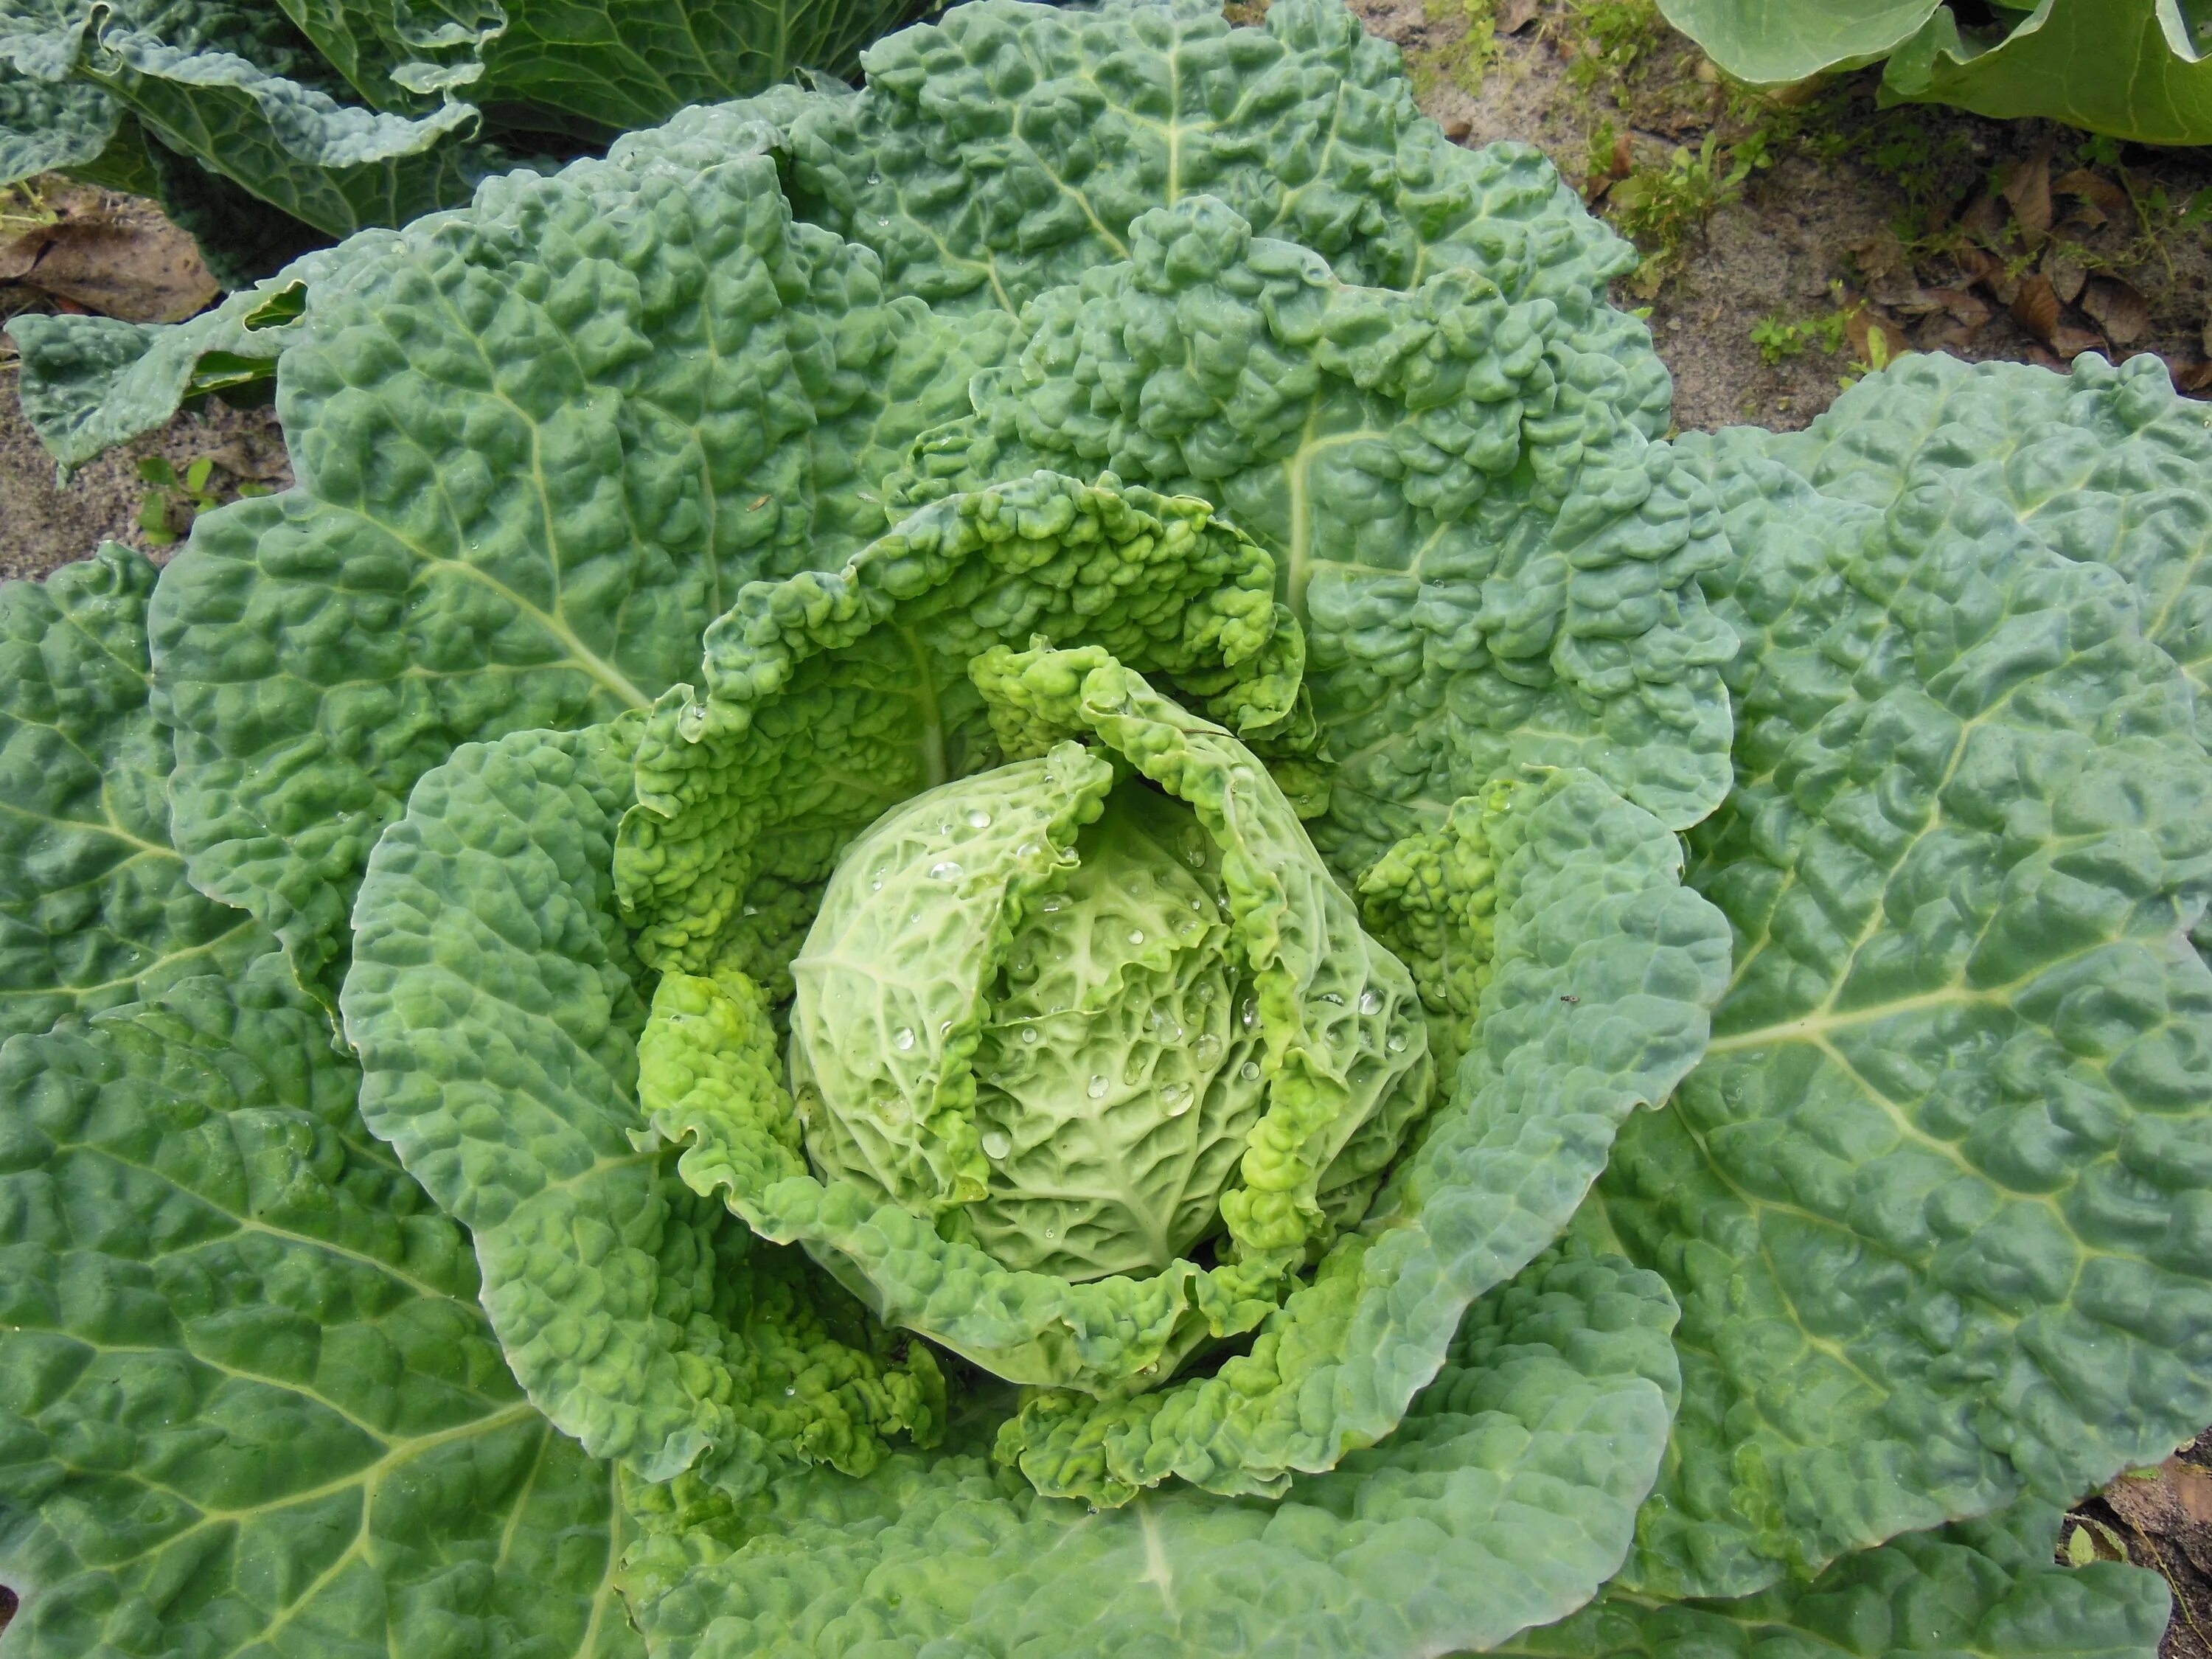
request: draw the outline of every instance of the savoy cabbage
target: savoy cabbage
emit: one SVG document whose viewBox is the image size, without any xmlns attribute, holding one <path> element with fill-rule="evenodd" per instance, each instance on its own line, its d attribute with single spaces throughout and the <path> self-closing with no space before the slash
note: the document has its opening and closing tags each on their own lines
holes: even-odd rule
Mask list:
<svg viewBox="0 0 2212 1659">
<path fill-rule="evenodd" d="M 283 314 L 122 342 L 91 399 L 252 349 L 273 359 L 296 486 L 210 514 L 160 574 L 124 549 L 1 593 L 0 1577 L 24 1598 L 0 1651 L 33 1655 L 1610 1655 L 2152 1654 L 2167 1601 L 2153 1574 L 2051 1564 L 2057 1508 L 2212 1420 L 2212 980 L 2192 938 L 2212 876 L 2212 774 L 2194 708 L 2211 654 L 2212 424 L 2143 361 L 2048 372 L 1912 357 L 1864 381 L 1806 434 L 1666 437 L 1667 375 L 1605 287 L 1631 258 L 1531 149 L 1449 145 L 1338 0 L 1279 0 L 1258 29 L 1159 0 L 1078 11 L 981 0 L 873 48 L 868 88 L 699 108 L 564 171 L 488 180 L 471 208 L 361 237 L 292 278 Z"/>
</svg>

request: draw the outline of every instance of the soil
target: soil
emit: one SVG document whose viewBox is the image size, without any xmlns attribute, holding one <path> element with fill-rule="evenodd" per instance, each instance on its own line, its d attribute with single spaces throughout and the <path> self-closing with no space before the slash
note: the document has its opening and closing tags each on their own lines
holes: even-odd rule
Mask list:
<svg viewBox="0 0 2212 1659">
<path fill-rule="evenodd" d="M 1730 85 L 1644 0 L 1349 0 L 1373 31 L 1404 49 L 1425 108 L 1464 143 L 1522 138 L 1545 148 L 1567 179 L 1646 255 L 1615 299 L 1646 312 L 1675 383 L 1679 427 L 1803 426 L 1856 378 L 1907 349 L 2061 366 L 2081 351 L 2159 354 L 2184 392 L 2212 392 L 2212 152 L 2116 144 L 2045 122 L 1996 122 L 1936 107 L 1880 108 L 1874 70 L 1762 95 Z M 201 409 L 85 467 L 64 485 L 20 416 L 11 353 L 0 345 L 0 575 L 38 575 L 112 536 L 162 557 L 199 505 L 290 481 L 270 410 Z M 94 309 L 145 321 L 189 314 L 215 293 L 188 242 L 147 203 L 43 180 L 0 197 L 0 319 L 28 309 Z M 2212 1431 L 2157 1470 L 2140 1472 L 2076 1506 L 2057 1559 L 2127 1558 L 2166 1577 L 2177 1598 L 2161 1659 L 2212 1658 Z M 211 461 L 199 495 L 149 482 L 143 469 L 182 479 L 200 459 Z M 1241 0 L 1230 15 L 1249 20 L 1266 0 Z"/>
</svg>

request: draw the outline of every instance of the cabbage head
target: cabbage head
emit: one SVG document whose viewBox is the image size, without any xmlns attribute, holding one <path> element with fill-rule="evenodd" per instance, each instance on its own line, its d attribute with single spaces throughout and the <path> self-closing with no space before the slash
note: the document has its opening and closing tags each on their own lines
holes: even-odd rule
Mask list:
<svg viewBox="0 0 2212 1659">
<path fill-rule="evenodd" d="M 273 357 L 296 485 L 207 515 L 164 568 L 117 548 L 0 601 L 0 1575 L 22 1598 L 3 1659 L 137 1653 L 949 1659 L 1977 1652 L 2149 1659 L 2166 1613 L 2155 1574 L 2052 1558 L 2063 1508 L 2212 1419 L 2212 767 L 2200 731 L 2212 642 L 2212 428 L 2146 359 L 2045 372 L 1909 356 L 1801 433 L 1667 436 L 1667 381 L 1642 325 L 1605 299 L 1629 256 L 1533 149 L 1452 146 L 1337 0 L 1278 0 L 1249 28 L 1188 0 L 1059 9 L 981 0 L 872 49 L 869 88 L 698 108 L 563 171 L 489 180 L 471 208 L 349 242 L 278 308 L 80 364 L 99 398 L 143 404 L 200 358 Z"/>
</svg>

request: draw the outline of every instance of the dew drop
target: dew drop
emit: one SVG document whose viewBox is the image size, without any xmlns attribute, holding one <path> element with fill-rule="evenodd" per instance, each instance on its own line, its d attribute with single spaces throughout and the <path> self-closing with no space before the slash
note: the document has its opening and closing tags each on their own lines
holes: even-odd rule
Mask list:
<svg viewBox="0 0 2212 1659">
<path fill-rule="evenodd" d="M 1408 1046 L 1408 1039 L 1404 1032 L 1393 1032 L 1388 1039 L 1385 1046 L 1390 1053 L 1403 1053 Z"/>
<path fill-rule="evenodd" d="M 951 1030 L 951 1023 L 949 1019 L 940 1023 L 939 1029 L 940 1037 L 948 1037 Z"/>
<path fill-rule="evenodd" d="M 1189 1085 L 1180 1080 L 1170 1082 L 1160 1088 L 1159 1096 L 1170 1116 L 1179 1116 L 1188 1110 L 1194 1101 L 1194 1093 Z"/>
<path fill-rule="evenodd" d="M 1124 1085 L 1135 1085 L 1141 1081 L 1144 1072 L 1142 1061 L 1133 1054 L 1125 1065 L 1123 1077 Z"/>
<path fill-rule="evenodd" d="M 1104 1098 L 1110 1086 L 1109 1079 L 1103 1074 L 1092 1074 L 1086 1086 L 1086 1092 L 1089 1097 L 1094 1100 Z"/>
<path fill-rule="evenodd" d="M 1140 945 L 1145 942 L 1146 935 L 1142 929 L 1131 929 L 1128 937 L 1128 942 L 1133 945 Z"/>
<path fill-rule="evenodd" d="M 1256 1060 L 1248 1059 L 1240 1067 L 1239 1075 L 1246 1082 L 1256 1081 L 1261 1076 L 1261 1067 Z"/>
<path fill-rule="evenodd" d="M 1260 1010 L 1256 998 L 1246 998 L 1240 1010 L 1240 1023 L 1243 1029 L 1250 1030 L 1258 1024 Z"/>
<path fill-rule="evenodd" d="M 1048 895 L 1042 902 L 1039 908 L 1044 914 L 1055 914 L 1065 908 L 1066 902 L 1065 896 L 1059 894 Z"/>
<path fill-rule="evenodd" d="M 1195 912 L 1203 913 L 1206 907 L 1204 898 L 1194 896 L 1189 902 L 1189 906 Z"/>
<path fill-rule="evenodd" d="M 1364 1014 L 1371 1016 L 1380 1012 L 1382 1007 L 1382 998 L 1371 988 L 1363 991 L 1358 1000 L 1358 1009 Z"/>
<path fill-rule="evenodd" d="M 881 891 L 885 884 L 883 878 L 878 876 L 871 882 L 871 890 L 878 892 Z"/>
<path fill-rule="evenodd" d="M 742 915 L 749 917 L 756 916 L 760 913 L 757 906 L 750 904 L 745 904 L 742 908 Z"/>
<path fill-rule="evenodd" d="M 988 1158 L 997 1160 L 1005 1158 L 1012 1150 L 1011 1137 L 1002 1130 L 994 1129 L 984 1133 L 981 1139 L 981 1149 Z"/>
<path fill-rule="evenodd" d="M 1210 1067 L 1218 1061 L 1223 1049 L 1221 1039 L 1212 1032 L 1206 1032 L 1199 1036 L 1193 1047 L 1193 1058 L 1200 1066 Z"/>
<path fill-rule="evenodd" d="M 1035 858 L 1040 854 L 1042 849 L 1038 843 L 1032 842 L 1025 842 L 1019 846 L 1017 850 L 1018 856 L 1024 860 Z"/>
<path fill-rule="evenodd" d="M 931 878 L 942 881 L 950 881 L 958 878 L 963 872 L 961 866 L 956 862 L 945 860 L 930 867 L 928 873 Z"/>
<path fill-rule="evenodd" d="M 902 1027 L 893 1036 L 893 1047 L 902 1052 L 910 1050 L 915 1046 L 916 1036 L 912 1029 Z"/>
<path fill-rule="evenodd" d="M 1194 833 L 1184 839 L 1184 856 L 1193 868 L 1202 868 L 1206 862 L 1206 849 L 1204 839 L 1200 835 Z"/>
<path fill-rule="evenodd" d="M 1022 1028 L 1021 1041 L 1025 1044 L 1033 1045 L 1040 1042 L 1040 1035 L 1035 1025 L 1027 1025 Z"/>
<path fill-rule="evenodd" d="M 787 1397 L 795 1397 L 796 1392 L 795 1386 L 787 1386 L 784 1392 Z"/>
<path fill-rule="evenodd" d="M 1331 1006 L 1340 1006 L 1344 1005 L 1345 1000 L 1341 994 L 1332 992 L 1323 992 L 1317 996 L 1316 1000 Z"/>
<path fill-rule="evenodd" d="M 988 828 L 993 822 L 991 813 L 978 807 L 970 811 L 966 816 L 966 822 L 969 828 L 979 830 Z"/>
<path fill-rule="evenodd" d="M 879 185 L 881 181 L 879 173 L 872 172 L 866 177 L 866 182 L 871 187 Z"/>
<path fill-rule="evenodd" d="M 1047 1240 L 1052 1240 L 1056 1238 L 1056 1230 L 1048 1227 L 1042 1230 L 1042 1237 Z"/>
<path fill-rule="evenodd" d="M 889 223 L 888 216 L 879 216 L 878 221 L 879 228 L 887 228 Z"/>
<path fill-rule="evenodd" d="M 1210 981 L 1202 981 L 1195 988 L 1194 994 L 1197 1000 L 1202 1005 L 1210 1004 L 1216 994 L 1214 984 Z"/>
</svg>

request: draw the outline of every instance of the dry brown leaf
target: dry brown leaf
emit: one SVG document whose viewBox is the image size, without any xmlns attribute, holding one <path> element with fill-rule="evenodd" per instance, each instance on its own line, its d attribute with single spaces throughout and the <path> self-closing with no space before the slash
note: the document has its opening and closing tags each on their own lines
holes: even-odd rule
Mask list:
<svg viewBox="0 0 2212 1659">
<path fill-rule="evenodd" d="M 1993 247 L 2001 242 L 2007 221 L 2005 210 L 1995 197 L 1983 196 L 1972 204 L 1960 216 L 1960 226 L 1986 246 Z"/>
<path fill-rule="evenodd" d="M 2194 394 L 2212 391 L 2212 358 L 2191 362 L 2165 354 L 2160 354 L 2178 389 L 2185 393 Z"/>
<path fill-rule="evenodd" d="M 2038 270 L 2023 277 L 2009 303 L 2010 313 L 2021 327 L 2045 344 L 2052 344 L 2052 337 L 2060 324 L 2061 307 L 2059 299 L 2049 278 Z"/>
<path fill-rule="evenodd" d="M 2084 352 L 2108 350 L 2107 343 L 2102 336 L 2094 331 L 2062 322 L 2052 331 L 2048 342 L 2053 352 L 2068 362 Z"/>
<path fill-rule="evenodd" d="M 2105 332 L 2115 345 L 2126 345 L 2142 338 L 2150 329 L 2150 318 L 2147 301 L 2141 293 L 2124 280 L 2101 274 L 2089 279 L 2080 297 L 2080 307 Z"/>
<path fill-rule="evenodd" d="M 9 245 L 0 260 L 0 280 L 9 280 L 105 315 L 134 322 L 175 322 L 194 314 L 213 301 L 220 291 L 188 234 L 152 214 L 112 217 L 103 214 L 44 226 Z"/>
<path fill-rule="evenodd" d="M 2157 1468 L 2124 1476 L 2109 1485 L 2102 1496 L 2122 1521 L 2142 1533 L 2176 1547 L 2202 1571 L 2212 1571 L 2212 1473 L 2173 1457 Z"/>
<path fill-rule="evenodd" d="M 1869 304 L 1850 312 L 1846 321 L 1846 331 L 1855 357 L 1860 362 L 1874 363 L 1878 355 L 1884 362 L 1891 361 L 1911 349 L 1903 330 L 1896 321 Z M 1882 348 L 1877 355 L 1870 342 L 1877 332 L 1882 337 Z"/>
<path fill-rule="evenodd" d="M 2062 302 L 2073 303 L 2081 293 L 2087 274 L 2084 267 L 2074 259 L 2063 256 L 2055 248 L 2045 254 L 2040 268 Z"/>
<path fill-rule="evenodd" d="M 1455 143 L 1462 142 L 1470 136 L 1472 130 L 1472 122 L 1465 117 L 1455 117 L 1445 121 L 1442 126 L 1446 137 Z"/>
<path fill-rule="evenodd" d="M 1966 289 L 1953 288 L 1940 288 L 1928 290 L 1929 296 L 1940 300 L 1944 307 L 1955 320 L 1972 329 L 1978 330 L 1987 324 L 1992 314 L 1991 307 L 1979 296 Z"/>
<path fill-rule="evenodd" d="M 2074 169 L 2051 182 L 2052 193 L 2070 197 L 2094 209 L 2097 222 L 2114 221 L 2124 223 L 2132 219 L 2132 207 L 2125 191 L 2118 183 L 2087 167 Z"/>
<path fill-rule="evenodd" d="M 2047 149 L 2008 167 L 2000 193 L 2011 206 L 2014 220 L 2019 223 L 2030 246 L 2039 245 L 2048 234 L 2052 222 L 2051 189 L 2049 167 L 2050 152 Z"/>
</svg>

